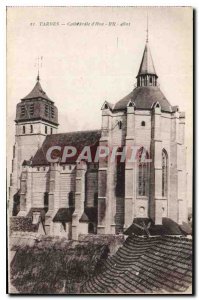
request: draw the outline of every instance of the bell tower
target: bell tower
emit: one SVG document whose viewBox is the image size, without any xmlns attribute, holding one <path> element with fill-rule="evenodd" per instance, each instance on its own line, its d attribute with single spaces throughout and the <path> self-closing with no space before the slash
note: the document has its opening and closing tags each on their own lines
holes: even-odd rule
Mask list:
<svg viewBox="0 0 199 300">
<path fill-rule="evenodd" d="M 140 67 L 137 77 L 137 87 L 150 86 L 157 86 L 157 79 L 158 77 L 155 70 L 151 54 L 148 42 L 148 40 L 147 40 L 144 51 Z"/>
<path fill-rule="evenodd" d="M 41 87 L 39 74 L 38 74 L 35 86 L 32 90 L 28 95 L 21 99 L 21 102 L 17 104 L 16 115 L 15 124 L 16 122 L 16 141 L 18 145 L 19 149 L 18 158 L 20 164 L 25 160 L 29 160 L 35 153 L 42 143 L 46 136 L 46 135 L 56 133 L 58 126 L 58 113 L 57 109 L 54 105 L 54 103 L 47 95 Z"/>
<path fill-rule="evenodd" d="M 16 110 L 16 115 L 15 122 L 16 126 L 15 135 L 15 143 L 13 149 L 12 172 L 10 180 L 10 207 L 12 211 L 12 202 L 14 195 L 19 192 L 20 186 L 20 179 L 22 167 L 24 160 L 31 160 L 31 158 L 41 146 L 44 140 L 47 135 L 56 133 L 58 128 L 58 111 L 54 103 L 47 95 L 42 88 L 40 82 L 40 77 L 38 72 L 35 86 L 29 94 L 23 98 L 21 100 L 17 105 Z"/>
</svg>

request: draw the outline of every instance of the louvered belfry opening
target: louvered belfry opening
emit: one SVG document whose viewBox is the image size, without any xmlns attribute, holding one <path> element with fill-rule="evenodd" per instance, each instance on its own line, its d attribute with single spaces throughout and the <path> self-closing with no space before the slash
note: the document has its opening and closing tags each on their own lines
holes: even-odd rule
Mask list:
<svg viewBox="0 0 199 300">
<path fill-rule="evenodd" d="M 137 77 L 137 87 L 150 86 L 157 86 L 157 76 L 156 76 L 152 74 L 148 74 L 146 75 L 141 75 Z"/>
</svg>

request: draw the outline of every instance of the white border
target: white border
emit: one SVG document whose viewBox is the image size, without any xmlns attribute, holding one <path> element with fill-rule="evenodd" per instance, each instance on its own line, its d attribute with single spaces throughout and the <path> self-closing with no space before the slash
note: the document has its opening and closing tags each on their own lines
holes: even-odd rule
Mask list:
<svg viewBox="0 0 199 300">
<path fill-rule="evenodd" d="M 0 291 L 1 299 L 7 299 L 8 295 L 6 295 L 6 201 L 5 197 L 6 193 L 6 176 L 5 172 L 6 166 L 6 6 L 115 6 L 117 3 L 117 6 L 193 6 L 198 12 L 199 0 L 194 0 L 190 1 L 186 0 L 177 1 L 171 0 L 162 0 L 157 1 L 153 0 L 146 1 L 140 0 L 128 1 L 130 0 L 116 1 L 112 0 L 100 1 L 76 0 L 72 1 L 58 0 L 29 0 L 28 2 L 24 0 L 6 0 L 1 0 L 0 5 L 0 71 L 0 78 L 2 78 L 0 91 L 1 95 L 0 100 L 1 105 L 0 112 L 0 146 L 0 164 L 1 168 L 0 177 L 0 203 L 1 201 L 0 210 L 0 259 Z M 195 17 L 196 37 L 196 47 L 195 51 L 196 59 L 195 63 L 197 63 L 197 59 L 198 57 L 196 49 L 198 49 L 198 25 Z M 195 205 L 196 228 L 199 222 L 197 216 L 199 216 L 197 201 Z M 199 116 L 199 111 L 197 103 L 198 99 L 195 100 L 195 116 Z M 195 162 L 194 161 L 195 171 L 199 168 L 199 161 Z M 198 127 L 197 117 L 195 117 L 196 126 L 195 130 L 197 133 Z M 196 188 L 199 184 L 199 181 L 197 177 L 195 184 Z M 196 142 L 195 155 L 197 155 L 196 151 L 198 144 L 198 139 Z M 198 83 L 198 79 L 196 75 L 195 87 Z M 198 245 L 198 241 L 196 241 L 196 250 Z M 196 281 L 196 294 L 198 290 Z M 42 295 L 37 298 L 43 299 Z M 196 190 L 195 198 L 197 198 L 197 192 Z M 66 295 L 67 299 L 72 297 Z M 198 96 L 196 92 L 195 98 Z M 194 66 L 197 68 L 198 64 Z M 198 272 L 196 272 L 196 279 Z M 197 254 L 195 250 L 195 256 Z M 28 298 L 28 296 L 23 298 Z M 141 298 L 146 296 L 141 296 Z"/>
</svg>

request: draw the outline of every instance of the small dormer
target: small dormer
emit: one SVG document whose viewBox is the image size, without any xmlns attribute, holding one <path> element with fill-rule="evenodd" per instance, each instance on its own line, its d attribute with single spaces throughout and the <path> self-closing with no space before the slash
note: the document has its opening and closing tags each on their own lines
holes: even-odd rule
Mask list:
<svg viewBox="0 0 199 300">
<path fill-rule="evenodd" d="M 157 100 L 154 104 L 154 108 L 160 108 L 160 105 L 158 101 Z"/>
<path fill-rule="evenodd" d="M 112 110 L 113 106 L 112 104 L 106 101 L 105 101 L 103 105 L 102 106 L 101 110 L 105 110 L 108 109 Z"/>
<path fill-rule="evenodd" d="M 127 103 L 127 107 L 131 107 L 135 108 L 135 104 L 132 100 L 132 99 Z"/>
<path fill-rule="evenodd" d="M 161 111 L 161 107 L 159 101 L 157 101 L 153 103 L 151 109 L 152 109 L 156 110 Z"/>
</svg>

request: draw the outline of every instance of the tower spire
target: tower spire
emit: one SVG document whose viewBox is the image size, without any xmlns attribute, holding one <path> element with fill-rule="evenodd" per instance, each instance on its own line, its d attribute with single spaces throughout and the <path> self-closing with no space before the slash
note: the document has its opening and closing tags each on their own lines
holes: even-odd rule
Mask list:
<svg viewBox="0 0 199 300">
<path fill-rule="evenodd" d="M 39 70 L 38 68 L 37 82 L 38 81 L 40 81 Z"/>
<path fill-rule="evenodd" d="M 142 59 L 138 73 L 137 78 L 137 85 L 138 87 L 147 86 L 157 86 L 157 79 L 158 77 L 156 73 L 153 61 L 150 50 L 148 41 L 149 39 L 148 16 L 148 12 L 147 14 L 147 19 L 146 38 L 146 42 Z"/>
<path fill-rule="evenodd" d="M 147 23 L 146 36 L 146 43 L 148 43 L 148 32 L 149 34 L 148 27 L 148 12 L 147 15 Z"/>
<path fill-rule="evenodd" d="M 35 64 L 35 66 L 36 66 L 38 70 L 38 74 L 36 79 L 38 80 L 36 81 L 40 81 L 40 77 L 39 72 L 40 68 L 42 68 L 42 64 L 43 56 L 39 57 L 39 55 L 36 60 L 37 60 Z"/>
</svg>

